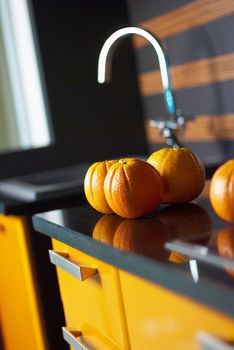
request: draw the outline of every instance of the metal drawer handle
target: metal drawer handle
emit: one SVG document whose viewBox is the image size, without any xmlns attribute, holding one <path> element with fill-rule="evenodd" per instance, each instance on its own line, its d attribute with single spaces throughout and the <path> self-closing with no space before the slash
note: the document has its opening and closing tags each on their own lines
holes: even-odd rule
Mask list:
<svg viewBox="0 0 234 350">
<path fill-rule="evenodd" d="M 221 339 L 219 339 L 205 332 L 202 331 L 197 333 L 197 338 L 202 350 L 234 350 L 234 343 L 228 343 Z"/>
<path fill-rule="evenodd" d="M 97 273 L 97 269 L 85 266 L 80 266 L 69 259 L 69 255 L 68 253 L 49 250 L 49 255 L 51 263 L 61 268 L 68 273 L 78 279 L 78 280 L 83 281 L 91 277 L 95 274 Z"/>
<path fill-rule="evenodd" d="M 88 348 L 83 345 L 82 344 L 77 338 L 81 336 L 82 335 L 81 332 L 74 330 L 75 331 L 71 330 L 65 327 L 62 327 L 62 331 L 64 340 L 71 346 L 76 350 L 88 350 Z"/>
</svg>

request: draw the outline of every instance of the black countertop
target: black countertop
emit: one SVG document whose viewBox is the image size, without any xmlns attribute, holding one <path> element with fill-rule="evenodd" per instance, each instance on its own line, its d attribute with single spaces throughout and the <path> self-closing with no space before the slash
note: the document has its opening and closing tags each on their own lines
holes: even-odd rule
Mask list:
<svg viewBox="0 0 234 350">
<path fill-rule="evenodd" d="M 216 247 L 217 243 L 217 237 L 223 228 L 230 226 L 217 217 L 211 207 L 207 194 L 203 194 L 191 203 L 175 206 L 163 206 L 154 214 L 146 218 L 131 220 L 125 220 L 115 215 L 103 215 L 94 210 L 85 202 L 79 206 L 37 214 L 33 216 L 33 225 L 36 230 L 46 235 L 54 238 L 98 259 L 180 294 L 230 315 L 234 317 L 234 305 L 233 301 L 234 285 L 234 272 L 226 267 L 218 267 L 199 260 L 190 259 L 164 248 L 166 243 L 179 238 L 187 240 L 191 237 L 197 237 L 196 242 L 207 247 L 219 257 Z"/>
</svg>

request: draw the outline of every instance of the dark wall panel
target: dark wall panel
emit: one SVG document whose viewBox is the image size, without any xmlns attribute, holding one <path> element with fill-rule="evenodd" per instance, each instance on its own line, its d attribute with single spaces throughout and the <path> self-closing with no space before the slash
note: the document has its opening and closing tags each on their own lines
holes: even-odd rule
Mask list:
<svg viewBox="0 0 234 350">
<path fill-rule="evenodd" d="M 234 2 L 230 0 L 214 1 L 210 0 L 182 1 L 178 0 L 172 1 L 168 0 L 158 1 L 148 0 L 143 2 L 139 0 L 132 1 L 128 1 L 131 24 L 144 28 L 159 36 L 166 46 L 172 73 L 171 79 L 177 105 L 188 115 L 188 119 L 195 117 L 194 122 L 188 122 L 188 136 L 181 140 L 198 153 L 205 163 L 221 162 L 228 158 L 233 157 L 234 151 L 234 66 L 233 62 L 234 44 L 233 38 L 234 28 Z M 143 109 L 150 147 L 151 151 L 162 147 L 162 138 L 150 128 L 149 119 L 158 119 L 166 115 L 161 82 L 158 75 L 159 71 L 158 61 L 151 46 L 138 39 L 134 42 L 143 104 Z M 199 125 L 204 125 L 205 130 L 199 135 Z M 220 133 L 217 127 L 220 122 Z M 191 132 L 192 127 L 195 131 Z"/>
<path fill-rule="evenodd" d="M 97 65 L 99 52 L 104 42 L 111 33 L 120 27 L 129 25 L 126 4 L 124 0 L 116 2 L 104 1 L 92 1 L 88 3 L 84 1 L 71 0 L 67 1 L 63 0 L 32 0 L 32 8 L 35 18 L 35 26 L 37 34 L 42 67 L 55 136 L 55 144 L 51 147 L 22 152 L 18 152 L 0 156 L 0 178 L 8 177 L 46 169 L 57 168 L 82 162 L 115 157 L 130 153 L 145 153 L 147 149 L 147 143 L 139 93 L 132 44 L 130 40 L 125 40 L 119 47 L 114 56 L 113 65 L 113 80 L 111 84 L 105 86 L 97 84 Z"/>
<path fill-rule="evenodd" d="M 185 32 L 168 37 L 163 40 L 166 46 L 171 65 L 176 65 L 191 61 L 212 57 L 229 53 L 234 51 L 234 42 L 233 38 L 234 28 L 234 15 L 230 15 L 213 22 L 209 22 L 205 25 L 191 29 Z M 155 57 L 151 46 L 144 46 L 137 51 L 137 55 L 138 65 L 141 72 L 153 70 L 159 68 L 158 61 Z"/>
</svg>

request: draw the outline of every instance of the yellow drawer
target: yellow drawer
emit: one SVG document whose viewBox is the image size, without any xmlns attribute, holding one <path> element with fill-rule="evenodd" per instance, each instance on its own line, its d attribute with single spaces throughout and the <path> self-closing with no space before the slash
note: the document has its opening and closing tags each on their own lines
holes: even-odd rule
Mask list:
<svg viewBox="0 0 234 350">
<path fill-rule="evenodd" d="M 119 278 L 117 269 L 109 265 L 87 255 L 63 243 L 56 240 L 52 240 L 54 251 L 59 253 L 62 257 L 65 253 L 65 265 L 71 262 L 76 266 L 87 266 L 96 269 L 97 273 L 82 281 L 79 280 L 66 271 L 66 267 L 57 267 L 57 271 L 60 289 L 61 297 L 63 301 L 65 311 L 71 309 L 78 311 L 80 316 L 84 317 L 90 325 L 95 327 L 118 345 L 127 349 L 129 344 L 126 329 L 126 324 L 124 318 L 122 300 L 120 289 Z"/>
<path fill-rule="evenodd" d="M 62 332 L 63 332 L 64 340 L 70 345 L 72 349 L 79 344 L 88 349 L 99 350 L 122 350 L 124 349 L 113 342 L 103 334 L 96 328 L 90 325 L 88 321 L 83 317 L 81 317 L 79 312 L 71 308 L 66 307 L 65 310 L 66 327 L 63 327 Z"/>
<path fill-rule="evenodd" d="M 221 339 L 225 342 L 234 340 L 234 319 L 230 318 L 167 290 L 143 280 L 123 271 L 119 271 L 120 279 L 130 343 L 130 348 L 134 350 L 153 350 L 151 349 L 176 350 L 229 349 L 229 347 L 221 347 Z M 207 347 L 200 345 L 199 341 L 205 343 Z M 208 348 L 208 344 L 213 345 Z"/>
</svg>

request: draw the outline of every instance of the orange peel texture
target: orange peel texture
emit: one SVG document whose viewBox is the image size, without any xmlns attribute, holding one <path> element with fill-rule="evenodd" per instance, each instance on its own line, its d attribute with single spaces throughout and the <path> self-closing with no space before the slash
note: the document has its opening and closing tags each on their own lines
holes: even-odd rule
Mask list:
<svg viewBox="0 0 234 350">
<path fill-rule="evenodd" d="M 226 162 L 217 169 L 213 176 L 211 180 L 210 189 L 210 200 L 214 210 L 221 218 L 225 220 L 230 222 L 234 222 L 234 159 L 233 159 Z"/>
<path fill-rule="evenodd" d="M 163 198 L 163 202 L 169 204 L 183 203 L 188 202 L 196 198 L 202 191 L 205 184 L 205 169 L 200 159 L 190 150 L 186 148 L 164 148 L 153 153 L 147 160 L 150 164 L 154 166 L 163 178 L 165 190 Z"/>
<path fill-rule="evenodd" d="M 117 162 L 117 160 L 111 160 L 109 161 L 97 162 L 91 165 L 86 174 L 84 181 L 84 189 L 86 197 L 90 205 L 95 209 L 100 212 L 104 214 L 108 214 L 113 213 L 113 211 L 108 204 L 105 197 L 104 190 L 104 181 L 108 171 L 113 164 Z"/>
<path fill-rule="evenodd" d="M 127 159 L 122 159 L 112 165 L 108 172 L 104 182 L 104 190 L 106 199 L 111 209 L 120 216 L 126 218 L 137 218 L 148 214 L 155 210 L 160 205 L 163 194 L 163 182 L 159 174 L 153 166 L 142 160 L 133 158 L 125 158 Z"/>
</svg>

